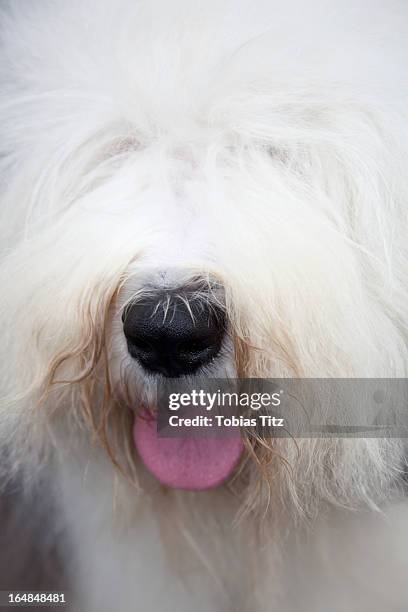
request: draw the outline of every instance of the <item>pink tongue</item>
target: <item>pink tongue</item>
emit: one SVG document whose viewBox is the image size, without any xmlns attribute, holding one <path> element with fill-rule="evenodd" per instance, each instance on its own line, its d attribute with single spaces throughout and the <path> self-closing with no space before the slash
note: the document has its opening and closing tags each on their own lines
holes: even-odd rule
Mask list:
<svg viewBox="0 0 408 612">
<path fill-rule="evenodd" d="M 157 422 L 155 418 L 145 413 L 136 417 L 133 431 L 135 443 L 139 453 L 146 466 L 160 482 L 174 488 L 193 490 L 203 490 L 218 486 L 230 475 L 236 466 L 244 448 L 242 440 L 239 435 L 233 437 L 211 438 L 171 438 L 157 437 Z"/>
</svg>

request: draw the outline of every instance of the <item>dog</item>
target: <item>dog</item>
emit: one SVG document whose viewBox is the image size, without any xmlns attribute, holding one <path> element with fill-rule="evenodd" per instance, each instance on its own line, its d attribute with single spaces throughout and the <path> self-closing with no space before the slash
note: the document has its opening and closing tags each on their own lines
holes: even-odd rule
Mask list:
<svg viewBox="0 0 408 612">
<path fill-rule="evenodd" d="M 4 0 L 1 5 L 0 120 L 1 282 L 1 473 L 6 556 L 2 563 L 2 589 L 65 591 L 65 607 L 75 612 L 188 611 L 399 611 L 407 609 L 408 519 L 405 479 L 407 448 L 403 437 L 298 436 L 200 440 L 200 452 L 180 450 L 180 440 L 160 441 L 155 432 L 154 407 L 156 385 L 185 383 L 193 387 L 201 380 L 406 379 L 408 372 L 408 141 L 406 68 L 408 9 L 400 0 L 310 0 L 192 0 Z"/>
</svg>

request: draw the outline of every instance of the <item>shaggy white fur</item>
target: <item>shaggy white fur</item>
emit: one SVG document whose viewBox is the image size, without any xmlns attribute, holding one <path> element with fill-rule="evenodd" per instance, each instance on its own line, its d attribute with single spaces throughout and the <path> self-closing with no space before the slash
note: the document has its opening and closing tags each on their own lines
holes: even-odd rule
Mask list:
<svg viewBox="0 0 408 612">
<path fill-rule="evenodd" d="M 0 121 L 0 200 L 2 259 L 0 271 L 1 377 L 2 392 L 0 437 L 3 479 L 22 477 L 28 486 L 47 470 L 48 485 L 61 501 L 59 515 L 70 537 L 71 605 L 75 612 L 150 610 L 322 610 L 403 610 L 407 604 L 408 523 L 404 503 L 392 508 L 387 523 L 377 510 L 402 495 L 406 448 L 403 439 L 304 439 L 259 443 L 234 482 L 211 492 L 197 494 L 164 490 L 140 466 L 130 438 L 132 414 L 150 380 L 128 354 L 120 317 L 124 306 L 159 275 L 164 286 L 182 286 L 196 277 L 221 279 L 230 329 L 222 351 L 207 373 L 212 376 L 279 377 L 406 377 L 408 372 L 408 240 L 407 5 L 400 0 L 285 0 L 171 0 L 15 0 L 1 4 Z M 366 521 L 351 518 L 350 509 L 371 510 Z M 386 561 L 388 574 L 379 582 L 375 562 Z"/>
</svg>

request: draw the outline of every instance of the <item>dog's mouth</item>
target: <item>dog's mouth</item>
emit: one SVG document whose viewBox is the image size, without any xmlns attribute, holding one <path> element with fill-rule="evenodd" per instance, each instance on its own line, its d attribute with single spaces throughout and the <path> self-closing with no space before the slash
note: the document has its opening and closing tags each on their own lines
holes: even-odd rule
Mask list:
<svg viewBox="0 0 408 612">
<path fill-rule="evenodd" d="M 239 461 L 244 450 L 244 444 L 239 434 L 226 437 L 197 437 L 167 438 L 158 436 L 157 421 L 156 415 L 144 410 L 135 417 L 133 436 L 136 447 L 141 458 L 148 469 L 161 483 L 173 488 L 198 491 L 210 489 L 218 486 L 225 482 L 233 473 Z"/>
<path fill-rule="evenodd" d="M 165 437 L 162 427 L 158 434 L 157 399 L 155 395 L 158 387 L 165 383 L 171 388 L 183 381 L 192 381 L 200 387 L 199 378 L 232 376 L 233 348 L 227 332 L 227 321 L 223 286 L 216 280 L 193 275 L 185 283 L 183 271 L 171 270 L 167 271 L 152 271 L 148 281 L 144 279 L 140 289 L 128 289 L 129 297 L 124 293 L 124 304 L 119 309 L 128 356 L 131 360 L 131 371 L 137 380 L 135 395 L 140 397 L 141 409 L 136 412 L 133 429 L 133 440 L 140 457 L 148 469 L 161 483 L 174 488 L 200 491 L 215 487 L 223 483 L 234 471 L 243 452 L 244 446 L 239 431 L 218 435 L 196 435 L 196 430 L 186 429 Z"/>
<path fill-rule="evenodd" d="M 114 331 L 116 340 L 121 339 L 121 354 L 126 367 L 118 367 L 119 393 L 125 380 L 124 402 L 135 413 L 133 427 L 133 441 L 140 459 L 159 482 L 173 488 L 197 491 L 213 488 L 223 483 L 232 475 L 244 451 L 240 430 L 235 427 L 227 431 L 214 427 L 184 427 L 174 429 L 166 416 L 164 427 L 161 417 L 165 414 L 170 417 L 168 399 L 175 391 L 205 388 L 210 380 L 236 377 L 235 346 L 230 332 L 224 286 L 221 281 L 208 273 L 174 268 L 160 269 L 152 268 L 141 275 L 135 274 L 123 288 L 116 306 L 116 325 Z M 178 417 L 185 408 L 184 421 L 203 412 L 193 401 L 191 405 L 179 407 Z M 117 336 L 120 323 L 123 335 Z"/>
</svg>

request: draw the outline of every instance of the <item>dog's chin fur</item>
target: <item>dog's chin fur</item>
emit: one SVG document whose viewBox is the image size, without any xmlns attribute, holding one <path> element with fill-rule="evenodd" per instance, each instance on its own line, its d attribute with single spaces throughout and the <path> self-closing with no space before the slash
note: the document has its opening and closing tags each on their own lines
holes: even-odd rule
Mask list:
<svg viewBox="0 0 408 612">
<path fill-rule="evenodd" d="M 22 478 L 27 487 L 44 477 L 57 497 L 70 541 L 75 611 L 128 610 L 293 610 L 390 610 L 408 599 L 401 571 L 408 546 L 391 547 L 397 529 L 404 543 L 408 532 L 402 505 L 392 509 L 388 526 L 374 514 L 403 495 L 406 444 L 397 439 L 343 439 L 255 440 L 234 479 L 216 491 L 198 494 L 165 490 L 140 466 L 131 436 L 134 411 L 148 401 L 148 377 L 128 354 L 120 319 L 125 304 L 138 296 L 157 274 L 174 288 L 198 281 L 204 286 L 219 281 L 229 324 L 222 351 L 207 372 L 208 376 L 277 377 L 406 377 L 408 373 L 408 221 L 408 140 L 406 70 L 408 9 L 397 0 L 327 2 L 279 1 L 94 0 L 2 2 L 1 28 L 0 161 L 2 264 L 0 269 L 1 373 L 2 392 L 0 442 L 3 450 L 2 479 Z M 379 561 L 385 556 L 396 575 L 392 596 L 377 585 L 366 556 Z M 349 509 L 372 511 L 365 524 L 349 521 Z M 370 540 L 377 519 L 378 547 Z"/>
</svg>

